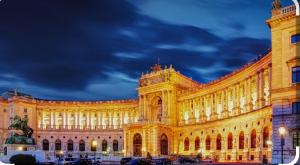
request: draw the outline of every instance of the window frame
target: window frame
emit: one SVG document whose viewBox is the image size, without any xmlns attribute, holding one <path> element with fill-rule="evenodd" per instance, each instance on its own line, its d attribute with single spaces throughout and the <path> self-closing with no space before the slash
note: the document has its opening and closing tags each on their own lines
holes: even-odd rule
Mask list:
<svg viewBox="0 0 300 165">
<path fill-rule="evenodd" d="M 300 33 L 296 33 L 298 34 L 291 35 L 291 42 L 292 44 L 296 44 L 300 42 Z"/>
<path fill-rule="evenodd" d="M 296 67 L 292 67 L 292 83 L 295 84 L 300 83 L 300 66 L 294 66 Z"/>
<path fill-rule="evenodd" d="M 297 131 L 293 133 L 292 136 L 293 149 L 296 149 L 296 146 L 300 146 L 300 132 L 298 131 Z"/>
<path fill-rule="evenodd" d="M 293 102 L 292 105 L 292 114 L 300 114 L 300 102 Z"/>
</svg>

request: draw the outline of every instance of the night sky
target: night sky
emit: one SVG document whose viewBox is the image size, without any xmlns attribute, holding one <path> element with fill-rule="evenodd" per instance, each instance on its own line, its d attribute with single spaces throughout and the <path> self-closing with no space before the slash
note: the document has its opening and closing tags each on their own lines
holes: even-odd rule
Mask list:
<svg viewBox="0 0 300 165">
<path fill-rule="evenodd" d="M 270 17 L 271 7 L 271 0 L 128 0 L 10 0 L 0 0 L 0 92 L 17 88 L 19 91 L 27 93 L 39 98 L 64 100 L 98 100 L 136 98 L 137 92 L 137 82 L 142 72 L 146 72 L 159 58 L 162 65 L 173 65 L 176 70 L 200 82 L 208 82 L 221 76 L 227 74 L 267 51 L 270 47 L 270 31 L 264 21 Z"/>
</svg>

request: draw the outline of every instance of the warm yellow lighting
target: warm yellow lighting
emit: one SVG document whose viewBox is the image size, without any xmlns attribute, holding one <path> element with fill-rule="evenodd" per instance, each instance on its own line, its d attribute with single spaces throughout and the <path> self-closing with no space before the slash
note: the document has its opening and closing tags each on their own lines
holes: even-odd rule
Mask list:
<svg viewBox="0 0 300 165">
<path fill-rule="evenodd" d="M 280 135 L 282 136 L 286 134 L 286 128 L 282 126 L 278 128 L 280 129 L 278 130 Z"/>
<path fill-rule="evenodd" d="M 266 143 L 268 145 L 272 145 L 272 141 L 271 140 L 267 140 Z"/>
<path fill-rule="evenodd" d="M 142 150 L 144 152 L 146 152 L 146 148 L 143 147 Z"/>
<path fill-rule="evenodd" d="M 92 146 L 95 147 L 97 146 L 97 141 L 95 140 L 92 141 Z"/>
<path fill-rule="evenodd" d="M 188 124 L 189 116 L 188 111 L 187 111 L 185 112 L 184 113 L 184 119 L 186 124 Z"/>
<path fill-rule="evenodd" d="M 122 153 L 126 153 L 126 150 L 124 149 L 123 148 Z"/>
<path fill-rule="evenodd" d="M 23 147 L 21 146 L 20 146 L 16 149 L 19 151 L 23 151 Z"/>
<path fill-rule="evenodd" d="M 65 154 L 64 153 L 64 151 L 62 150 L 58 153 L 61 155 Z"/>
</svg>

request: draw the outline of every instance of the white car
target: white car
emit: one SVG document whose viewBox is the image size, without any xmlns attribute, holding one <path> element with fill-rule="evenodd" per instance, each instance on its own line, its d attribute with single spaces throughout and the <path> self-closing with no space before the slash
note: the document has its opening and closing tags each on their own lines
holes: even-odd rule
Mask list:
<svg viewBox="0 0 300 165">
<path fill-rule="evenodd" d="M 95 158 L 91 158 L 91 159 L 93 163 L 93 164 L 98 165 L 102 164 L 102 159 L 100 157 L 96 157 L 96 160 Z"/>
</svg>

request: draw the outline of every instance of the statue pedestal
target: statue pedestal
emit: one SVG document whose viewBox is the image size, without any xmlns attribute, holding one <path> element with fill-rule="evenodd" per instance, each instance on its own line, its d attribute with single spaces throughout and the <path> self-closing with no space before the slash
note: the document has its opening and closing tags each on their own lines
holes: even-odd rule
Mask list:
<svg viewBox="0 0 300 165">
<path fill-rule="evenodd" d="M 3 145 L 4 151 L 4 155 L 9 155 L 7 154 L 13 151 L 33 151 L 37 150 L 37 145 L 21 144 L 5 144 Z"/>
</svg>

